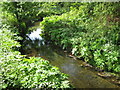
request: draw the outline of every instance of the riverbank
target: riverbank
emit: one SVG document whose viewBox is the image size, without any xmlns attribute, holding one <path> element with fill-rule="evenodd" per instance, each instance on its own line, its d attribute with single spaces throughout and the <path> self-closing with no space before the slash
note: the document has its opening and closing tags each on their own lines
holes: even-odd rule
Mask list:
<svg viewBox="0 0 120 90">
<path fill-rule="evenodd" d="M 38 39 L 36 39 L 31 42 L 32 41 L 27 40 L 25 44 L 26 48 L 24 48 L 24 53 L 29 57 L 35 56 L 36 57 L 41 57 L 45 59 L 50 61 L 51 64 L 60 68 L 61 72 L 65 73 L 69 75 L 69 79 L 72 84 L 77 88 L 91 88 L 89 87 L 94 88 L 114 88 L 119 87 L 115 85 L 110 82 L 109 83 L 110 78 L 108 79 L 109 78 L 105 78 L 107 79 L 99 77 L 98 73 L 102 73 L 94 70 L 96 69 L 92 68 L 90 68 L 89 65 L 81 60 L 75 58 L 75 55 L 74 57 L 70 57 L 69 53 L 66 50 L 66 52 L 60 48 L 55 45 L 44 44 L 41 42 L 45 42 Z M 40 33 L 39 31 L 38 33 Z M 35 35 L 34 37 L 36 37 Z M 28 46 L 30 47 L 27 47 Z"/>
</svg>

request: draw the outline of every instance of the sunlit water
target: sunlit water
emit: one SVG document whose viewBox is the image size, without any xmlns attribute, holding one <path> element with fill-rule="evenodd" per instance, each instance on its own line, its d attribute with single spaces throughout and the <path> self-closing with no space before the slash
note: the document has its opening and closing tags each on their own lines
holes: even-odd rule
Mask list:
<svg viewBox="0 0 120 90">
<path fill-rule="evenodd" d="M 31 40 L 33 40 L 37 39 L 42 40 L 42 37 L 40 35 L 42 31 L 39 27 L 36 31 L 34 31 L 29 35 L 28 35 Z"/>
<path fill-rule="evenodd" d="M 60 71 L 69 75 L 69 80 L 74 87 L 77 88 L 116 88 L 117 86 L 98 76 L 93 72 L 89 70 L 88 70 L 85 68 L 81 67 L 81 65 L 83 62 L 83 61 L 72 59 L 74 58 L 69 58 L 67 54 L 68 53 L 64 53 L 63 50 L 59 49 L 55 46 L 46 45 L 45 46 L 44 41 L 40 35 L 42 30 L 39 27 L 37 30 L 32 32 L 32 33 L 28 35 L 31 40 L 27 40 L 24 42 L 24 46 L 25 46 L 23 51 L 24 51 L 25 54 L 29 57 L 33 56 L 37 57 L 41 57 L 45 59 L 50 61 L 51 64 L 60 68 Z"/>
</svg>

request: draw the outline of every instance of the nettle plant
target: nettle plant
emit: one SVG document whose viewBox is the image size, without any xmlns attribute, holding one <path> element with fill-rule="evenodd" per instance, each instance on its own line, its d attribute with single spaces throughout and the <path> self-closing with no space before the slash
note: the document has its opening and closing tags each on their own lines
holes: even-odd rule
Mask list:
<svg viewBox="0 0 120 90">
<path fill-rule="evenodd" d="M 50 65 L 48 61 L 41 58 L 35 58 L 33 57 L 29 59 L 25 59 L 22 61 L 17 62 L 13 63 L 10 63 L 7 67 L 2 70 L 3 73 L 2 74 L 4 81 L 4 87 L 6 86 L 8 88 L 22 88 L 20 89 L 25 88 L 70 88 L 70 85 L 68 79 L 67 81 L 68 77 L 67 75 L 60 72 L 57 67 L 52 67 L 54 66 Z"/>
<path fill-rule="evenodd" d="M 0 31 L 0 55 L 1 69 L 0 73 L 1 77 L 1 83 L 0 87 L 3 88 L 7 89 L 12 88 L 12 89 L 15 88 L 21 89 L 28 88 L 70 88 L 71 86 L 68 80 L 68 76 L 67 75 L 60 72 L 57 67 L 50 65 L 48 61 L 43 59 L 39 57 L 39 58 L 32 57 L 28 59 L 21 55 L 20 52 L 14 50 L 15 47 L 20 47 L 20 45 L 19 43 L 15 41 L 13 36 L 17 34 L 12 33 L 11 31 L 6 29 L 7 28 L 1 28 Z"/>
</svg>

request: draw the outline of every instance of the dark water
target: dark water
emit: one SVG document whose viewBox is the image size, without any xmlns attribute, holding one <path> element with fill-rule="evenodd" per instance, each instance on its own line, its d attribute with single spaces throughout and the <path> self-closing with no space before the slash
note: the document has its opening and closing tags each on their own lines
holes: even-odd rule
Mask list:
<svg viewBox="0 0 120 90">
<path fill-rule="evenodd" d="M 83 61 L 79 60 L 76 60 L 67 56 L 69 55 L 62 50 L 55 46 L 46 45 L 44 42 L 44 41 L 39 35 L 41 30 L 40 29 L 36 30 L 39 32 L 34 32 L 30 35 L 28 36 L 33 40 L 26 39 L 26 41 L 24 41 L 24 50 L 23 50 L 26 55 L 30 57 L 33 56 L 37 57 L 41 57 L 45 59 L 50 61 L 51 64 L 60 68 L 60 71 L 69 75 L 69 79 L 72 85 L 76 88 L 114 88 L 119 87 L 115 85 L 102 78 L 98 76 L 93 72 L 81 66 L 82 63 L 83 65 Z"/>
</svg>

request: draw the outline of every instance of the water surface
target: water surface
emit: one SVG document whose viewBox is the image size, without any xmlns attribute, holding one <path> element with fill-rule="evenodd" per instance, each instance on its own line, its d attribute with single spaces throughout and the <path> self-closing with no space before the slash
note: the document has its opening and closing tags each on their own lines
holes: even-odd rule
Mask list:
<svg viewBox="0 0 120 90">
<path fill-rule="evenodd" d="M 67 56 L 69 55 L 62 50 L 55 46 L 51 45 L 47 45 L 44 43 L 44 39 L 42 39 L 39 35 L 39 33 L 40 35 L 42 30 L 39 27 L 37 30 L 32 33 L 28 35 L 31 40 L 27 39 L 24 42 L 24 52 L 27 56 L 32 57 L 30 56 L 40 57 L 45 58 L 43 59 L 49 60 L 51 64 L 60 68 L 60 71 L 69 75 L 69 80 L 74 87 L 77 88 L 114 88 L 119 87 L 115 85 L 102 78 L 98 76 L 93 72 L 81 66 L 82 63 L 83 65 L 83 61 L 79 60 L 76 60 Z"/>
</svg>

